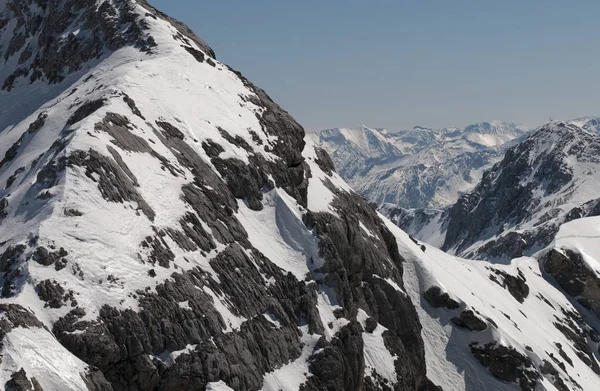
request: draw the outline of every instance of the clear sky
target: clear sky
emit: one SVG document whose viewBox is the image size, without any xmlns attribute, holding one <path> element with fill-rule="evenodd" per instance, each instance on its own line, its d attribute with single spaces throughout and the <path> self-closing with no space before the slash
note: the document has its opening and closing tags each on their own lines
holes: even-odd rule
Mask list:
<svg viewBox="0 0 600 391">
<path fill-rule="evenodd" d="M 148 0 L 161 10 L 186 23 L 214 48 L 219 59 L 234 67 L 267 92 L 308 130 L 335 127 L 365 125 L 398 130 L 418 125 L 433 127 L 462 126 L 481 121 L 497 119 L 537 126 L 551 117 L 561 119 L 600 114 L 600 0 L 594 0 L 326 0 Z"/>
</svg>

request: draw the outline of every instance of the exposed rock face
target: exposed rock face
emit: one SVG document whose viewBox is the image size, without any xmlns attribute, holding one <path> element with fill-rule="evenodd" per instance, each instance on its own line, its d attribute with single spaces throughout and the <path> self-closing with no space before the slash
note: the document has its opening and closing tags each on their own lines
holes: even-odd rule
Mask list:
<svg viewBox="0 0 600 391">
<path fill-rule="evenodd" d="M 489 371 L 496 377 L 504 381 L 517 383 L 522 391 L 534 391 L 536 388 L 537 380 L 540 376 L 529 358 L 521 354 L 514 349 L 492 343 L 480 347 L 477 343 L 471 344 L 471 352 L 484 366 L 488 367 Z"/>
<path fill-rule="evenodd" d="M 359 308 L 389 330 L 384 336 L 386 345 L 394 355 L 407 357 L 408 361 L 402 364 L 396 362 L 397 373 L 401 374 L 402 381 L 395 386 L 402 390 L 409 390 L 426 384 L 424 361 L 424 352 L 420 334 L 421 327 L 415 310 L 407 296 L 386 281 L 402 281 L 402 259 L 398 252 L 396 240 L 360 195 L 341 192 L 329 183 L 330 188 L 337 196 L 333 203 L 334 207 L 343 218 L 338 218 L 328 213 L 307 213 L 305 220 L 309 228 L 313 228 L 320 239 L 319 246 L 320 254 L 325 260 L 324 265 L 315 271 L 325 274 L 324 283 L 335 290 L 337 300 L 344 309 L 346 314 L 355 314 Z M 335 371 L 331 369 L 322 369 L 326 373 L 316 374 L 316 378 L 327 383 L 333 381 L 338 385 L 334 389 L 355 389 L 358 379 L 348 384 L 347 371 Z M 359 355 L 351 365 L 353 373 L 361 367 Z M 365 236 L 359 226 L 362 222 L 375 237 Z M 348 331 L 350 336 L 357 333 L 357 326 L 352 326 Z M 340 355 L 339 347 L 329 354 Z"/>
<path fill-rule="evenodd" d="M 23 351 L 5 353 L 17 366 L 4 383 L 13 389 L 134 390 L 202 390 L 222 383 L 237 391 L 275 387 L 287 372 L 301 368 L 295 387 L 310 390 L 437 390 L 427 377 L 420 321 L 402 283 L 403 263 L 396 240 L 372 208 L 340 181 L 326 152 L 305 145 L 303 128 L 263 91 L 216 59 L 212 50 L 188 28 L 140 0 L 96 0 L 5 1 L 0 7 L 0 31 L 10 45 L 0 48 L 8 64 L 0 72 L 6 79 L 1 98 L 29 94 L 40 85 L 56 92 L 57 98 L 19 114 L 10 132 L 0 129 L 0 177 L 7 188 L 0 190 L 0 270 L 3 274 L 2 297 L 25 301 L 36 294 L 35 313 L 15 304 L 0 304 L 2 341 L 41 340 L 39 345 L 18 345 Z M 22 357 L 43 356 L 49 367 L 22 370 Z M 391 357 L 385 373 L 373 363 L 373 353 Z M 365 344 L 366 335 L 376 338 L 377 346 Z M 327 198 L 326 209 L 314 204 Z M 50 365 L 62 366 L 59 374 Z"/>
<path fill-rule="evenodd" d="M 450 297 L 446 292 L 442 293 L 441 288 L 433 286 L 424 293 L 424 297 L 430 305 L 431 304 L 434 308 L 441 308 L 441 307 L 452 310 L 460 308 L 460 304 Z"/>
<path fill-rule="evenodd" d="M 145 51 L 150 51 L 156 44 L 151 36 L 144 32 L 148 24 L 135 13 L 132 1 L 119 1 L 115 3 L 105 2 L 98 4 L 95 0 L 77 1 L 53 1 L 9 1 L 0 17 L 11 22 L 6 28 L 13 28 L 6 32 L 12 35 L 9 45 L 4 50 L 4 59 L 7 60 L 21 52 L 18 68 L 4 80 L 2 89 L 10 91 L 20 79 L 28 78 L 31 83 L 37 80 L 46 80 L 54 84 L 64 79 L 64 73 L 78 71 L 91 60 L 96 59 L 103 55 L 105 48 L 114 51 L 126 45 L 134 45 Z M 65 34 L 66 31 L 75 31 L 79 29 L 91 32 L 91 36 L 84 34 Z"/>
<path fill-rule="evenodd" d="M 565 292 L 574 297 L 582 305 L 593 312 L 600 318 L 600 279 L 595 271 L 588 266 L 580 253 L 569 249 L 552 249 L 545 255 L 541 261 L 546 272 L 552 276 Z"/>
<path fill-rule="evenodd" d="M 41 387 L 35 378 L 32 378 L 31 381 L 28 379 L 26 373 L 22 367 L 18 372 L 13 373 L 10 380 L 6 384 L 6 391 L 42 391 Z"/>
<path fill-rule="evenodd" d="M 551 123 L 542 127 L 526 140 L 508 150 L 503 160 L 484 174 L 482 180 L 473 191 L 462 196 L 450 210 L 445 240 L 442 248 L 470 258 L 510 259 L 528 255 L 549 245 L 561 224 L 574 218 L 597 215 L 594 201 L 600 194 L 585 183 L 596 181 L 596 171 L 590 171 L 589 167 L 599 164 L 600 140 L 599 136 L 579 126 L 576 121 Z M 574 209 L 568 205 L 573 202 L 581 204 Z M 476 247 L 470 246 L 479 241 Z"/>
<path fill-rule="evenodd" d="M 511 275 L 506 272 L 490 267 L 485 267 L 492 272 L 488 278 L 509 291 L 509 292 L 518 302 L 523 303 L 529 294 L 529 287 L 526 282 L 526 279 L 521 270 L 518 270 L 518 275 L 516 276 Z"/>
<path fill-rule="evenodd" d="M 481 331 L 487 329 L 487 324 L 483 320 L 476 316 L 472 310 L 466 310 L 462 311 L 459 317 L 453 317 L 451 320 L 454 324 L 460 327 L 465 327 L 472 331 Z"/>
</svg>

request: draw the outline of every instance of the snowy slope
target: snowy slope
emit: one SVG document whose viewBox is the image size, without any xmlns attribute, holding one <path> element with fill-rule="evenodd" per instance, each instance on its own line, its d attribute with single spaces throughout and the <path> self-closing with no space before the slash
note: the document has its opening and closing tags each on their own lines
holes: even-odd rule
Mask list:
<svg viewBox="0 0 600 391">
<path fill-rule="evenodd" d="M 337 129 L 325 130 L 313 137 L 318 138 L 318 144 L 329 153 L 343 178 L 353 187 L 373 202 L 394 204 L 404 208 L 440 208 L 452 205 L 461 194 L 471 190 L 481 178 L 483 171 L 489 168 L 500 159 L 506 149 L 527 134 L 528 130 L 522 126 L 496 121 L 471 125 L 462 130 L 455 128 L 431 129 L 420 127 L 394 133 L 385 130 L 362 127 L 354 129 Z"/>
<path fill-rule="evenodd" d="M 518 258 L 505 265 L 493 264 L 483 261 L 461 259 L 446 254 L 432 246 L 425 245 L 425 251 L 390 221 L 387 226 L 397 238 L 400 251 L 407 261 L 405 283 L 413 301 L 421 304 L 418 308 L 423 326 L 423 334 L 430 377 L 447 390 L 515 390 L 522 377 L 539 380 L 538 384 L 548 390 L 595 390 L 599 381 L 599 370 L 598 334 L 593 332 L 600 326 L 597 317 L 587 317 L 587 323 L 582 316 L 586 312 L 555 285 L 550 277 L 540 269 L 538 258 Z M 493 350 L 501 346 L 513 349 L 518 360 L 515 364 L 505 356 L 494 363 L 505 367 L 495 378 L 486 368 L 474 356 L 472 346 L 481 347 L 490 343 Z M 423 296 L 432 287 L 438 287 L 456 301 L 457 308 L 435 307 Z M 486 328 L 480 331 L 458 326 L 451 320 L 465 310 L 471 310 Z M 512 295 L 505 275 L 512 276 L 521 281 L 515 288 L 516 295 Z M 564 243 L 564 238 L 580 227 L 569 228 L 557 238 L 557 243 Z M 500 382 L 497 378 L 509 374 L 515 375 L 517 380 Z M 523 377 L 521 369 L 528 369 Z"/>
</svg>

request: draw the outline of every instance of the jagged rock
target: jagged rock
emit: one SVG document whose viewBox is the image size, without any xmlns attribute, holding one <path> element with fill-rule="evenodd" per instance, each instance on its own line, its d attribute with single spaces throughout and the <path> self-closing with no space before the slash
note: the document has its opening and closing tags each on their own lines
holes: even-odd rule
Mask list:
<svg viewBox="0 0 600 391">
<path fill-rule="evenodd" d="M 44 280 L 37 285 L 36 288 L 39 298 L 47 303 L 46 305 L 52 308 L 59 308 L 63 306 L 63 298 L 65 294 L 65 291 L 63 287 L 55 281 L 48 280 Z"/>
<path fill-rule="evenodd" d="M 552 383 L 559 391 L 571 391 L 560 376 L 559 372 L 556 369 L 551 363 L 546 360 L 543 360 L 543 364 L 540 367 L 540 372 L 544 375 L 549 375 L 553 376 Z"/>
<path fill-rule="evenodd" d="M 125 201 L 131 201 L 136 202 L 144 214 L 151 220 L 155 218 L 155 213 L 135 188 L 137 184 L 137 179 L 129 172 L 125 171 L 113 160 L 100 154 L 93 149 L 88 152 L 76 151 L 70 154 L 67 165 L 84 167 L 89 178 L 98 183 L 98 187 L 104 198 L 108 201 L 122 203 Z M 97 174 L 97 178 L 92 174 Z"/>
<path fill-rule="evenodd" d="M 1 337 L 3 338 L 5 334 L 9 332 L 12 328 L 21 327 L 29 328 L 32 327 L 43 328 L 44 326 L 35 316 L 33 313 L 22 306 L 17 304 L 0 304 L 0 314 L 4 316 L 0 321 L 0 327 Z"/>
<path fill-rule="evenodd" d="M 488 368 L 492 375 L 502 380 L 509 382 L 518 383 L 522 391 L 535 391 L 537 380 L 542 377 L 536 370 L 530 359 L 511 348 L 491 342 L 483 346 L 473 343 L 470 346 L 472 354 L 478 359 L 481 364 Z"/>
<path fill-rule="evenodd" d="M 210 139 L 203 141 L 202 146 L 207 155 L 211 158 L 213 158 L 217 157 L 222 153 L 224 152 L 224 148 L 220 145 Z"/>
<path fill-rule="evenodd" d="M 257 167 L 244 164 L 241 160 L 233 159 L 227 159 L 213 158 L 212 161 L 215 166 L 224 177 L 235 197 L 245 200 L 250 208 L 254 210 L 262 210 L 263 206 L 261 202 L 264 188 L 272 189 L 273 185 L 270 181 L 266 172 Z"/>
<path fill-rule="evenodd" d="M 0 198 L 0 218 L 4 217 L 8 214 L 7 213 L 6 211 L 9 205 L 9 203 L 7 199 L 6 198 L 2 198 L 1 200 Z"/>
<path fill-rule="evenodd" d="M 21 244 L 14 246 L 9 246 L 0 257 L 0 272 L 8 272 L 11 268 L 18 260 L 25 251 L 27 247 Z"/>
<path fill-rule="evenodd" d="M 79 217 L 83 216 L 83 213 L 76 209 L 69 209 L 65 210 L 65 215 L 71 217 Z"/>
<path fill-rule="evenodd" d="M 85 103 L 76 110 L 73 114 L 68 120 L 66 124 L 68 127 L 84 119 L 92 114 L 101 108 L 105 103 L 105 99 L 97 99 L 99 100 L 90 101 Z"/>
<path fill-rule="evenodd" d="M 17 141 L 5 152 L 5 156 L 4 157 L 0 162 L 0 168 L 1 168 L 9 162 L 15 159 L 18 153 L 18 151 L 26 137 L 27 133 L 23 133 Z"/>
<path fill-rule="evenodd" d="M 7 180 L 6 184 L 5 189 L 8 189 L 13 185 L 17 178 L 17 176 L 25 172 L 25 167 L 20 167 L 15 171 L 13 175 L 10 176 Z"/>
<path fill-rule="evenodd" d="M 378 324 L 373 318 L 368 318 L 365 323 L 365 331 L 368 333 L 372 333 L 376 328 Z"/>
<path fill-rule="evenodd" d="M 200 51 L 189 46 L 184 46 L 184 47 L 198 62 L 202 63 L 205 61 L 205 57 L 204 53 Z"/>
<path fill-rule="evenodd" d="M 494 281 L 499 285 L 508 290 L 511 295 L 518 301 L 522 304 L 527 296 L 528 298 L 529 292 L 529 287 L 526 282 L 526 280 L 521 270 L 518 271 L 518 275 L 516 276 L 511 275 L 501 270 L 490 267 L 485 267 L 495 273 L 489 275 L 490 280 Z M 501 277 L 502 281 L 498 280 L 497 276 Z"/>
<path fill-rule="evenodd" d="M 363 381 L 362 377 L 362 373 L 364 369 L 363 342 L 361 335 L 362 331 L 362 327 L 355 321 L 341 329 L 337 337 L 329 343 L 323 342 L 324 347 L 320 347 L 321 351 L 312 358 L 309 368 L 313 375 L 309 378 L 308 382 L 301 387 L 302 391 L 322 390 L 325 389 L 334 391 L 355 390 L 360 389 Z"/>
<path fill-rule="evenodd" d="M 38 115 L 37 119 L 33 122 L 32 122 L 28 128 L 28 133 L 31 134 L 36 132 L 40 130 L 45 124 L 46 120 L 48 116 L 47 112 L 43 112 Z"/>
<path fill-rule="evenodd" d="M 335 167 L 333 162 L 325 150 L 315 146 L 315 150 L 317 157 L 315 161 L 324 172 L 330 175 L 335 171 Z"/>
<path fill-rule="evenodd" d="M 578 313 L 561 308 L 565 318 L 556 318 L 554 325 L 571 343 L 579 359 L 596 373 L 600 375 L 600 367 L 595 359 L 594 354 L 590 346 L 598 336 L 598 332 L 592 328 L 584 318 Z M 562 356 L 562 349 L 560 350 Z"/>
<path fill-rule="evenodd" d="M 426 382 L 425 369 L 422 363 L 424 348 L 420 335 L 421 326 L 417 320 L 415 310 L 408 298 L 386 282 L 385 278 L 391 278 L 395 281 L 402 282 L 402 258 L 399 254 L 396 240 L 386 227 L 377 218 L 376 213 L 360 195 L 341 192 L 330 184 L 326 184 L 337 196 L 333 204 L 343 218 L 338 218 L 330 214 L 309 212 L 305 217 L 305 223 L 310 229 L 314 229 L 319 239 L 320 254 L 325 260 L 325 264 L 317 271 L 326 274 L 324 282 L 335 290 L 338 302 L 343 306 L 347 313 L 353 313 L 358 308 L 362 308 L 379 323 L 389 330 L 383 335 L 390 352 L 399 356 L 412 357 L 404 362 L 395 361 L 400 387 L 417 388 Z M 358 223 L 359 219 L 364 223 L 369 231 L 377 233 L 376 237 L 365 238 Z"/>
<path fill-rule="evenodd" d="M 58 251 L 50 251 L 46 248 L 40 245 L 36 250 L 33 256 L 33 259 L 40 264 L 45 266 L 49 266 L 60 260 L 60 259 L 65 257 L 69 254 L 65 249 L 61 247 Z"/>
<path fill-rule="evenodd" d="M 581 254 L 568 249 L 552 249 L 542 258 L 541 263 L 545 271 L 553 277 L 565 292 L 578 299 L 581 304 L 595 313 L 597 317 L 600 317 L 600 279 L 586 264 Z"/>
<path fill-rule="evenodd" d="M 83 378 L 86 385 L 89 391 L 114 391 L 114 390 L 110 383 L 106 379 L 102 373 L 96 368 L 92 368 Z"/>
<path fill-rule="evenodd" d="M 78 71 L 90 61 L 103 55 L 106 45 L 111 52 L 129 44 L 147 52 L 157 45 L 145 31 L 148 25 L 135 13 L 131 1 L 114 3 L 104 2 L 96 9 L 94 0 L 64 0 L 60 7 L 48 2 L 22 2 L 18 0 L 12 0 L 0 16 L 1 19 L 18 20 L 17 27 L 12 33 L 10 45 L 4 53 L 4 58 L 7 59 L 16 54 L 25 43 L 26 37 L 38 37 L 33 41 L 36 45 L 30 48 L 35 54 L 4 81 L 3 90 L 11 91 L 17 79 L 29 77 L 30 82 L 43 79 L 53 83 L 61 82 L 67 74 Z M 55 39 L 62 35 L 67 28 L 78 25 L 92 33 L 83 35 L 69 34 L 62 40 Z M 35 12 L 36 6 L 43 10 L 42 16 Z"/>
<path fill-rule="evenodd" d="M 28 379 L 27 375 L 24 369 L 22 367 L 20 370 L 12 374 L 10 380 L 6 383 L 5 388 L 6 391 L 43 391 L 41 387 L 35 378 Z"/>
<path fill-rule="evenodd" d="M 450 319 L 456 326 L 467 328 L 472 331 L 481 331 L 487 329 L 487 324 L 483 320 L 476 316 L 472 310 L 465 310 L 461 312 L 460 317 L 454 317 Z"/>
<path fill-rule="evenodd" d="M 126 94 L 124 94 L 123 98 L 124 102 L 128 105 L 132 112 L 139 117 L 144 120 L 146 119 L 142 114 L 135 102 L 135 101 Z"/>
<path fill-rule="evenodd" d="M 446 308 L 450 310 L 458 309 L 460 306 L 460 304 L 450 297 L 446 292 L 442 293 L 441 288 L 436 286 L 432 286 L 424 293 L 424 297 L 430 305 L 431 304 L 434 308 Z"/>
</svg>

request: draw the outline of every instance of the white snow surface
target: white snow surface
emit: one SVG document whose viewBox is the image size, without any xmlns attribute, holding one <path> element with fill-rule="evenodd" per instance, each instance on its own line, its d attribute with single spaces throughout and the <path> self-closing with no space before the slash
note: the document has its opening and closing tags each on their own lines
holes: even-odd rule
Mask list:
<svg viewBox="0 0 600 391">
<path fill-rule="evenodd" d="M 5 384 L 10 378 L 12 373 L 23 368 L 29 378 L 34 377 L 45 390 L 59 390 L 63 389 L 76 390 L 88 390 L 81 375 L 87 372 L 87 365 L 66 350 L 54 337 L 50 332 L 40 328 L 29 328 L 17 327 L 7 334 L 3 341 L 0 377 L 0 383 Z"/>
<path fill-rule="evenodd" d="M 558 249 L 568 249 L 577 251 L 582 255 L 587 267 L 598 275 L 600 275 L 600 217 L 589 217 L 575 220 L 562 225 L 554 241 L 554 247 Z"/>
<path fill-rule="evenodd" d="M 461 259 L 447 254 L 428 244 L 425 252 L 394 224 L 381 216 L 397 239 L 400 253 L 406 259 L 404 282 L 410 296 L 418 311 L 423 327 L 422 335 L 425 342 L 428 376 L 445 390 L 514 390 L 518 388 L 515 384 L 499 382 L 470 354 L 469 343 L 476 341 L 481 345 L 494 341 L 502 345 L 513 348 L 530 358 L 538 368 L 544 359 L 552 363 L 558 370 L 561 377 L 571 389 L 575 389 L 568 376 L 575 379 L 584 390 L 595 390 L 600 378 L 577 355 L 572 343 L 554 326 L 554 322 L 564 318 L 563 311 L 577 311 L 568 298 L 550 281 L 545 278 L 536 258 L 526 257 L 512 260 L 508 265 L 493 264 L 483 261 Z M 490 280 L 491 267 L 515 276 L 522 272 L 530 289 L 529 294 L 523 303 L 519 303 L 506 289 Z M 472 309 L 482 320 L 493 319 L 497 327 L 488 322 L 487 330 L 475 332 L 455 326 L 449 320 L 454 316 L 458 316 L 463 309 Z M 433 286 L 438 286 L 460 304 L 460 308 L 453 311 L 444 308 L 434 309 L 423 297 L 423 293 Z M 551 360 L 549 353 L 561 360 L 556 343 L 560 343 L 567 355 L 573 362 L 573 367 L 565 362 L 567 370 L 563 371 Z M 544 379 L 543 386 L 548 390 L 555 390 L 549 379 Z M 577 227 L 567 227 L 566 232 L 573 232 Z M 564 243 L 559 235 L 557 243 Z M 589 222 L 579 227 L 590 227 Z M 580 236 L 588 229 L 578 231 Z M 584 251 L 593 252 L 587 246 Z M 599 248 L 594 244 L 591 248 Z"/>
</svg>

